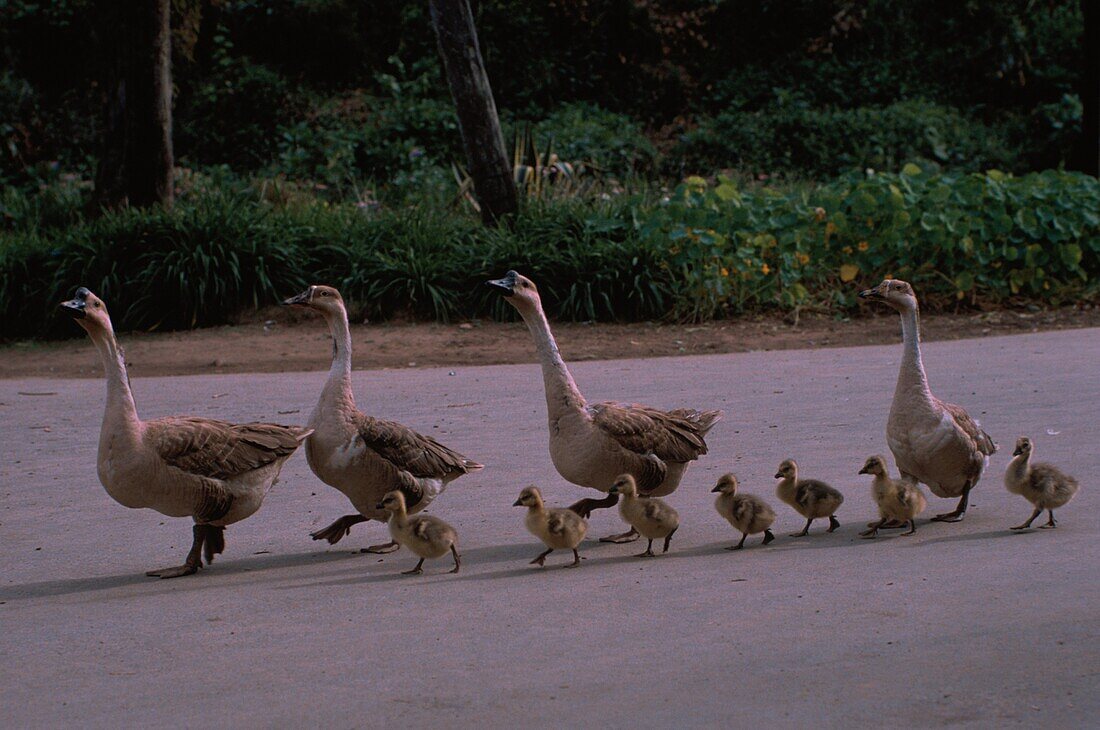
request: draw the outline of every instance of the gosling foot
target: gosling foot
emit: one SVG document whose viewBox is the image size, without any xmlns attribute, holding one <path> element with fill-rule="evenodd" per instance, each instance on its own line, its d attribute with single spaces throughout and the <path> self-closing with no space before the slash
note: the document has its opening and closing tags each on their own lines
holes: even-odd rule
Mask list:
<svg viewBox="0 0 1100 730">
<path fill-rule="evenodd" d="M 550 549 L 540 554 L 528 564 L 534 565 L 544 566 L 546 557 L 554 550 Z M 573 552 L 576 554 L 576 551 Z"/>
<path fill-rule="evenodd" d="M 900 529 L 905 527 L 907 523 L 896 520 L 887 520 L 884 525 L 879 522 L 867 522 L 867 528 L 877 527 L 879 529 Z"/>
<path fill-rule="evenodd" d="M 406 571 L 401 572 L 404 575 L 418 575 L 422 573 L 422 567 L 425 560 L 424 558 L 421 558 L 413 569 Z"/>
<path fill-rule="evenodd" d="M 657 557 L 653 551 L 652 546 L 653 541 L 649 540 L 647 548 L 644 552 L 636 555 L 635 557 Z"/>
<path fill-rule="evenodd" d="M 826 531 L 828 533 L 832 533 L 840 527 L 840 524 L 836 517 L 831 515 L 829 519 L 830 524 Z"/>
</svg>

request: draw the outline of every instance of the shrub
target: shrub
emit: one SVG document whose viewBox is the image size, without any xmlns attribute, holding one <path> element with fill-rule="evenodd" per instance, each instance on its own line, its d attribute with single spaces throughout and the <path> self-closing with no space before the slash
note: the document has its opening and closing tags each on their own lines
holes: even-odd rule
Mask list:
<svg viewBox="0 0 1100 730">
<path fill-rule="evenodd" d="M 905 101 L 886 106 L 849 109 L 813 109 L 786 99 L 755 111 L 730 111 L 703 122 L 699 128 L 686 134 L 670 156 L 671 163 L 693 173 L 732 168 L 758 173 L 793 173 L 814 176 L 829 176 L 854 169 L 893 170 L 908 161 L 926 161 L 942 167 L 974 170 L 990 168 L 1013 169 L 1018 164 L 1002 131 L 970 119 L 953 109 L 922 101 Z"/>
<path fill-rule="evenodd" d="M 613 175 L 626 176 L 653 171 L 657 158 L 657 152 L 636 121 L 625 115 L 607 111 L 595 105 L 579 103 L 564 105 L 534 125 L 533 131 L 541 147 L 550 142 L 560 158 L 570 162 L 588 162 Z"/>
</svg>

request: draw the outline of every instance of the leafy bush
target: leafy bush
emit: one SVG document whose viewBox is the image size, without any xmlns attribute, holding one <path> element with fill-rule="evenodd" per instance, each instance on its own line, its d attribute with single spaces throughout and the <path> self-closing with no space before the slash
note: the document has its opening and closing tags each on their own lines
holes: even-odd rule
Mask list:
<svg viewBox="0 0 1100 730">
<path fill-rule="evenodd" d="M 370 317 L 447 318 L 515 315 L 482 284 L 512 267 L 535 279 L 551 316 L 580 320 L 709 319 L 751 310 L 813 306 L 839 312 L 855 309 L 857 290 L 890 274 L 914 282 L 927 309 L 981 302 L 1030 301 L 1057 303 L 1097 296 L 1100 273 L 1100 180 L 1084 175 L 1051 171 L 1014 177 L 998 172 L 936 174 L 908 164 L 900 174 L 853 174 L 827 183 L 780 187 L 740 186 L 730 179 L 689 178 L 661 201 L 645 194 L 529 202 L 506 226 L 486 230 L 474 217 L 432 206 L 376 209 L 310 200 L 274 205 L 250 194 L 196 190 L 180 199 L 175 211 L 123 211 L 55 230 L 32 226 L 0 233 L 0 306 L 6 314 L 2 338 L 72 333 L 54 314 L 55 303 L 78 285 L 87 285 L 110 301 L 118 329 L 192 327 L 226 322 L 236 311 L 274 302 L 310 282 L 331 282 Z"/>
<path fill-rule="evenodd" d="M 609 173 L 619 176 L 638 174 L 653 171 L 657 157 L 657 150 L 646 137 L 638 123 L 628 116 L 608 111 L 591 104 L 578 103 L 563 105 L 533 126 L 534 136 L 543 144 L 542 140 L 552 141 L 555 150 L 561 159 L 571 162 L 589 162 Z"/>
<path fill-rule="evenodd" d="M 786 99 L 756 112 L 736 111 L 722 113 L 685 135 L 670 159 L 690 172 L 709 172 L 715 169 L 732 168 L 761 173 L 793 172 L 815 176 L 829 176 L 854 169 L 892 170 L 908 161 L 922 160 L 946 167 L 974 170 L 992 167 L 1012 169 L 1018 165 L 1002 131 L 969 119 L 953 109 L 921 101 L 903 101 L 883 107 L 864 107 L 852 109 L 814 109 Z"/>
</svg>

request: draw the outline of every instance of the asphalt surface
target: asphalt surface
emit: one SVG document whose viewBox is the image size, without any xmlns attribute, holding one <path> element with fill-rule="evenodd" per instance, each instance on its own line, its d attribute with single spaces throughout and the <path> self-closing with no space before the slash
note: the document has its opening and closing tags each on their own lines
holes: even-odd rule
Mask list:
<svg viewBox="0 0 1100 730">
<path fill-rule="evenodd" d="M 886 450 L 883 432 L 902 348 L 876 347 L 578 363 L 573 372 L 588 398 L 725 409 L 709 440 L 711 452 L 692 467 L 671 501 L 683 518 L 669 554 L 650 561 L 631 557 L 642 546 L 597 544 L 593 538 L 622 529 L 614 509 L 594 515 L 579 570 L 563 569 L 569 556 L 552 554 L 544 570 L 526 564 L 543 548 L 524 530 L 521 510 L 510 506 L 522 487 L 535 482 L 556 505 L 594 494 L 560 480 L 549 461 L 541 381 L 536 365 L 355 372 L 359 407 L 431 434 L 488 467 L 454 483 L 430 510 L 458 528 L 463 572 L 450 576 L 448 559 L 427 563 L 423 577 L 400 576 L 415 560 L 407 551 L 381 557 L 355 552 L 387 536 L 381 523 L 360 524 L 336 547 L 310 541 L 307 533 L 352 510 L 342 495 L 320 483 L 297 453 L 258 514 L 227 530 L 227 552 L 199 575 L 167 581 L 144 577 L 144 570 L 180 563 L 190 543 L 189 522 L 115 504 L 96 481 L 95 456 L 105 385 L 97 380 L 0 380 L 0 714 L 6 726 L 454 726 L 603 727 L 953 725 L 984 727 L 1037 723 L 1094 728 L 1100 709 L 1100 537 L 1096 412 L 1100 399 L 1100 329 L 927 344 L 925 358 L 934 392 L 967 408 L 1001 444 L 962 524 L 928 524 L 926 517 L 955 505 L 933 497 L 915 536 L 861 540 L 856 533 L 874 514 L 868 478 L 856 475 L 866 455 Z M 143 418 L 175 414 L 302 423 L 315 404 L 325 373 L 135 379 L 133 388 Z M 1030 504 L 1004 490 L 1001 479 L 1016 436 L 1032 436 L 1039 460 L 1051 460 L 1082 479 L 1082 492 L 1060 512 L 1058 530 L 1008 531 L 1030 514 Z M 797 457 L 804 476 L 828 480 L 846 494 L 839 532 L 792 539 L 802 520 L 774 498 L 774 469 L 784 457 Z M 779 510 L 776 543 L 733 553 L 722 550 L 738 537 L 713 510 L 710 487 L 730 469 Z"/>
</svg>

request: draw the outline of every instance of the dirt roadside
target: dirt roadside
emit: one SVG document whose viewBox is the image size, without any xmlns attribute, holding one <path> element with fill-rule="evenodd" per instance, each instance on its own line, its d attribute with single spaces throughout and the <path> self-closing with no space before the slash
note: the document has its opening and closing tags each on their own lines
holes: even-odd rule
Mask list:
<svg viewBox="0 0 1100 730">
<path fill-rule="evenodd" d="M 804 315 L 797 324 L 777 316 L 764 316 L 694 325 L 645 323 L 625 324 L 558 323 L 554 329 L 566 360 L 589 360 L 824 347 L 841 347 L 899 342 L 900 332 L 897 317 L 888 312 L 850 320 Z M 289 318 L 285 310 L 273 309 L 267 318 L 239 325 L 171 333 L 134 333 L 120 336 L 134 377 L 220 373 L 309 371 L 326 367 L 331 357 L 330 337 L 320 318 L 308 313 Z M 356 369 L 372 369 L 533 362 L 535 353 L 522 324 L 475 321 L 449 324 L 354 324 L 352 334 Z M 1002 311 L 963 315 L 927 315 L 922 320 L 925 340 L 946 340 L 1100 326 L 1100 308 L 1090 307 L 1034 312 Z M 0 346 L 0 378 L 35 377 L 98 377 L 102 374 L 96 355 L 85 338 L 57 342 L 21 342 Z"/>
</svg>

